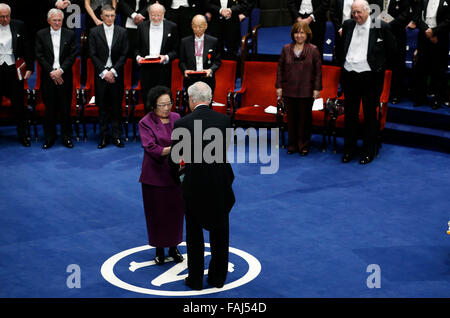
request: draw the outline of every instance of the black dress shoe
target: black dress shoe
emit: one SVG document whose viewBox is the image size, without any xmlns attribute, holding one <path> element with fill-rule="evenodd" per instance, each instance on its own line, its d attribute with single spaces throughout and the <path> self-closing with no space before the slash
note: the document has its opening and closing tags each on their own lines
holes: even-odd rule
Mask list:
<svg viewBox="0 0 450 318">
<path fill-rule="evenodd" d="M 20 137 L 19 139 L 21 144 L 25 147 L 30 147 L 31 145 L 30 140 L 29 142 L 28 138 L 24 137 Z"/>
<path fill-rule="evenodd" d="M 345 163 L 346 163 L 350 162 L 353 158 L 353 153 L 349 152 L 345 152 L 342 158 L 342 162 Z"/>
<path fill-rule="evenodd" d="M 169 256 L 173 258 L 173 260 L 177 263 L 181 263 L 184 259 L 184 258 L 181 254 L 176 247 L 172 247 L 174 248 L 169 248 Z"/>
<path fill-rule="evenodd" d="M 156 248 L 156 255 L 154 260 L 157 265 L 161 265 L 164 264 L 165 261 L 164 248 Z"/>
<path fill-rule="evenodd" d="M 307 156 L 309 152 L 309 150 L 307 149 L 303 149 L 300 153 L 301 156 Z"/>
<path fill-rule="evenodd" d="M 375 156 L 369 155 L 365 155 L 361 157 L 359 163 L 362 164 L 367 164 L 373 161 L 374 157 Z"/>
<path fill-rule="evenodd" d="M 69 139 L 64 139 L 62 143 L 65 147 L 69 148 L 73 148 L 74 146 L 71 140 Z"/>
<path fill-rule="evenodd" d="M 99 144 L 98 145 L 98 149 L 102 149 L 106 147 L 107 146 L 109 142 L 108 143 L 108 138 L 104 137 L 103 136 L 100 140 Z"/>
<path fill-rule="evenodd" d="M 114 138 L 112 141 L 112 143 L 116 146 L 120 148 L 123 148 L 124 146 L 124 144 L 120 138 Z"/>
<path fill-rule="evenodd" d="M 441 103 L 439 101 L 435 100 L 433 102 L 432 100 L 431 107 L 434 111 L 435 110 L 441 107 Z"/>
<path fill-rule="evenodd" d="M 48 149 L 52 147 L 54 145 L 55 141 L 56 140 L 52 139 L 50 140 L 46 140 L 46 141 L 43 146 L 42 148 L 44 149 Z"/>
<path fill-rule="evenodd" d="M 224 282 L 219 282 L 221 283 L 214 281 L 216 280 L 211 279 L 208 277 L 207 281 L 209 285 L 210 285 L 217 288 L 222 288 L 224 286 Z"/>
<path fill-rule="evenodd" d="M 186 285 L 192 289 L 197 290 L 201 290 L 203 289 L 203 285 L 202 282 L 196 283 L 193 282 L 189 276 L 187 277 L 186 277 L 184 281 Z"/>
</svg>

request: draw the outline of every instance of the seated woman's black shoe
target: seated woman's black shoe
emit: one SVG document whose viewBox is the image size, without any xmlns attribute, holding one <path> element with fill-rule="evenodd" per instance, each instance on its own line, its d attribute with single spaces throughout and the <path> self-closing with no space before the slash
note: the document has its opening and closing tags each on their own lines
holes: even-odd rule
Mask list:
<svg viewBox="0 0 450 318">
<path fill-rule="evenodd" d="M 183 257 L 176 247 L 173 247 L 169 248 L 169 256 L 173 258 L 173 260 L 177 263 L 181 263 L 184 259 Z"/>
<path fill-rule="evenodd" d="M 157 265 L 161 265 L 164 264 L 165 258 L 164 252 L 164 248 L 156 248 L 156 255 L 154 260 Z"/>
</svg>

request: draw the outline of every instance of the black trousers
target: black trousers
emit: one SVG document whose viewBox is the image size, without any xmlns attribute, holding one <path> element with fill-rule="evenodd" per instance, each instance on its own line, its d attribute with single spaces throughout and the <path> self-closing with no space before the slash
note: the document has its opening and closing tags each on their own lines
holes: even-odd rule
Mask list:
<svg viewBox="0 0 450 318">
<path fill-rule="evenodd" d="M 396 28 L 392 28 L 392 31 L 397 42 L 398 52 L 398 60 L 394 62 L 392 73 L 392 78 L 390 91 L 390 95 L 396 97 L 402 96 L 404 92 L 405 82 L 405 71 L 406 49 L 406 32 L 405 28 L 398 27 Z"/>
<path fill-rule="evenodd" d="M 372 71 L 358 73 L 353 71 L 349 72 L 343 68 L 342 71 L 344 85 L 345 107 L 345 115 L 344 122 L 345 126 L 344 133 L 344 152 L 354 152 L 357 145 L 359 117 L 360 106 L 362 100 L 362 105 L 364 117 L 363 134 L 363 152 L 368 155 L 374 155 L 376 150 L 377 134 L 378 129 L 377 124 L 377 110 L 383 86 L 384 76 L 384 72 L 370 72 Z"/>
<path fill-rule="evenodd" d="M 44 131 L 46 140 L 55 140 L 57 137 L 57 133 L 56 126 L 59 113 L 60 121 L 61 135 L 62 139 L 72 139 L 72 128 L 70 114 L 70 110 L 71 106 L 73 85 L 72 84 L 72 76 L 63 77 L 64 84 L 60 85 L 56 85 L 49 76 L 43 75 L 41 78 L 42 96 L 45 107 Z"/>
<path fill-rule="evenodd" d="M 123 78 L 118 77 L 113 84 L 109 83 L 97 76 L 95 77 L 95 88 L 96 104 L 99 108 L 99 114 L 100 136 L 103 137 L 107 137 L 111 136 L 115 139 L 120 138 L 123 132 L 122 125 L 122 119 L 121 108 L 123 96 Z M 109 128 L 109 123 L 111 123 L 111 132 Z"/>
<path fill-rule="evenodd" d="M 25 129 L 26 113 L 24 103 L 24 82 L 17 79 L 16 70 L 15 65 L 9 66 L 5 64 L 0 66 L 0 100 L 4 96 L 11 100 L 11 105 L 18 134 L 19 138 L 25 137 Z"/>
<path fill-rule="evenodd" d="M 415 98 L 419 100 L 426 98 L 427 88 L 427 77 L 430 76 L 432 90 L 439 102 L 442 102 L 446 100 L 446 91 L 447 83 L 446 76 L 449 42 L 448 35 L 443 37 L 438 37 L 438 43 L 435 44 L 425 37 L 424 33 L 420 31 L 418 38 L 418 52 L 415 76 Z"/>
<path fill-rule="evenodd" d="M 188 262 L 188 270 L 190 279 L 195 284 L 202 284 L 204 271 L 204 242 L 203 229 L 200 223 L 188 211 L 185 216 L 186 220 L 186 237 Z M 229 229 L 228 218 L 226 218 L 226 224 L 219 229 L 213 229 L 209 231 L 211 258 L 208 269 L 208 280 L 213 283 L 219 285 L 225 282 L 228 271 L 229 234 Z"/>
<path fill-rule="evenodd" d="M 227 19 L 218 17 L 212 17 L 210 24 L 206 32 L 211 35 L 215 37 L 219 40 L 219 46 L 223 53 L 222 55 L 223 59 L 236 60 L 238 59 L 238 56 L 241 39 L 240 27 L 240 23 L 238 17 Z"/>
<path fill-rule="evenodd" d="M 176 23 L 179 35 L 179 39 L 183 39 L 185 37 L 193 34 L 191 25 L 192 19 L 196 13 L 196 9 L 189 7 L 180 7 L 177 9 L 168 8 L 165 14 L 165 18 L 170 21 Z"/>
</svg>

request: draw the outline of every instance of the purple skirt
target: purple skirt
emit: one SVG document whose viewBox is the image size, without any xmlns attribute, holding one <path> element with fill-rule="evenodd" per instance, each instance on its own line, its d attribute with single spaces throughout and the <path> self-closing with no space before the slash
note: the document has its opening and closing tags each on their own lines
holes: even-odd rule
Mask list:
<svg viewBox="0 0 450 318">
<path fill-rule="evenodd" d="M 142 189 L 144 209 L 145 213 L 149 245 L 156 247 L 173 247 L 181 243 L 183 238 L 184 206 L 181 189 L 179 186 L 162 187 L 149 185 L 142 183 Z"/>
</svg>

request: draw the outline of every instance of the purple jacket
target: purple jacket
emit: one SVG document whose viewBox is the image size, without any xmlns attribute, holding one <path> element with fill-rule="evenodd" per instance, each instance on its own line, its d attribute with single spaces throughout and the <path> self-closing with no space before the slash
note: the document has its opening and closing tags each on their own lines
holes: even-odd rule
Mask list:
<svg viewBox="0 0 450 318">
<path fill-rule="evenodd" d="M 169 124 L 163 124 L 159 118 L 152 112 L 150 112 L 139 121 L 139 131 L 140 137 L 144 150 L 144 154 L 141 173 L 139 182 L 155 186 L 172 186 L 176 185 L 170 174 L 170 171 L 168 161 L 168 156 L 161 156 L 164 147 L 171 146 L 171 136 L 174 125 L 174 122 L 180 118 L 179 114 L 171 112 L 169 116 Z"/>
</svg>

